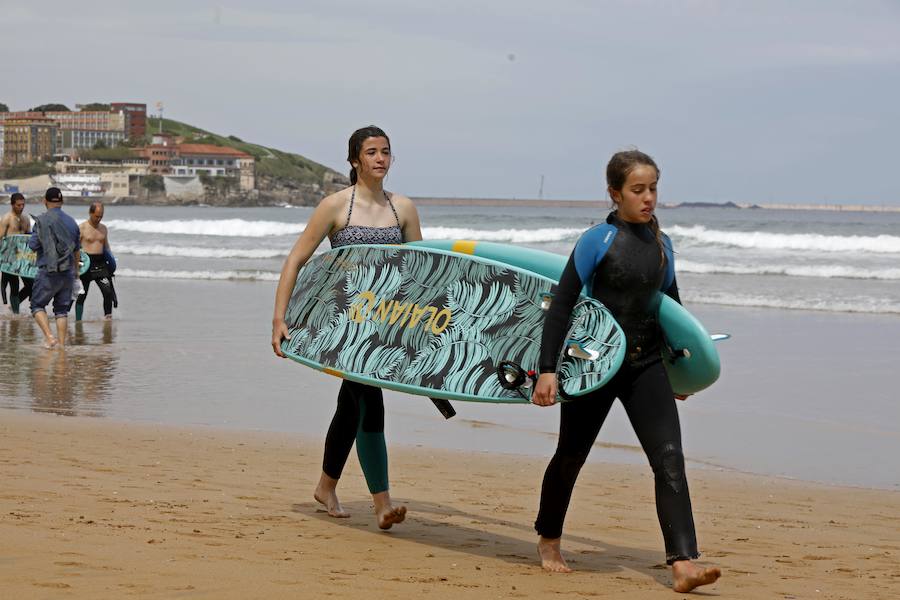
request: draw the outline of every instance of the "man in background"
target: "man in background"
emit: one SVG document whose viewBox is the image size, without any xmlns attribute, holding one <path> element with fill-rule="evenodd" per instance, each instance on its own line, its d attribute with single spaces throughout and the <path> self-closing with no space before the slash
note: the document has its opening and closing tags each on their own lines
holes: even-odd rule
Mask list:
<svg viewBox="0 0 900 600">
<path fill-rule="evenodd" d="M 109 245 L 108 230 L 106 226 L 101 223 L 104 213 L 104 207 L 102 202 L 96 201 L 91 203 L 89 210 L 89 219 L 79 226 L 81 248 L 90 256 L 90 269 L 80 277 L 83 288 L 76 301 L 76 321 L 80 321 L 83 315 L 84 303 L 88 293 L 91 282 L 95 282 L 100 290 L 103 297 L 104 319 L 111 319 L 113 306 L 118 306 L 115 290 L 112 279 L 116 264 Z"/>
<path fill-rule="evenodd" d="M 31 233 L 31 223 L 29 217 L 24 214 L 25 198 L 22 193 L 12 193 L 10 198 L 11 210 L 0 219 L 0 239 L 10 235 Z M 19 314 L 19 304 L 31 294 L 32 280 L 22 277 L 22 290 L 19 289 L 19 276 L 8 273 L 2 273 L 0 280 L 0 295 L 4 304 L 8 303 L 13 314 Z M 9 288 L 9 296 L 7 296 L 7 288 Z"/>
<path fill-rule="evenodd" d="M 50 187 L 45 194 L 46 212 L 36 219 L 28 247 L 36 252 L 38 272 L 34 282 L 31 300 L 31 312 L 44 335 L 46 348 L 64 347 L 67 330 L 67 316 L 72 303 L 74 283 L 80 255 L 80 230 L 74 219 L 62 210 L 63 198 L 61 191 L 55 187 Z M 57 337 L 52 334 L 46 308 L 52 299 Z"/>
</svg>

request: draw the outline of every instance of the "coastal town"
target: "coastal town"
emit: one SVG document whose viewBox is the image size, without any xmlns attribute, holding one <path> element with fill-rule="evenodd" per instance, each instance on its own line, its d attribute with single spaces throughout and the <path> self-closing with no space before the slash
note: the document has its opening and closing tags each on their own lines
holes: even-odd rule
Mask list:
<svg viewBox="0 0 900 600">
<path fill-rule="evenodd" d="M 177 134 L 165 130 L 164 123 L 178 123 L 149 115 L 146 103 L 115 102 L 77 105 L 75 112 L 60 104 L 41 105 L 30 110 L 9 112 L 0 103 L 0 192 L 6 195 L 20 191 L 26 195 L 38 194 L 51 185 L 59 188 L 70 201 L 101 199 L 112 204 L 314 205 L 324 196 L 349 184 L 346 176 L 301 157 L 245 143 L 232 135 L 225 138 L 192 128 Z M 900 207 L 875 204 L 800 202 L 790 203 L 726 202 L 676 202 L 660 202 L 662 208 L 721 208 L 871 212 L 900 212 Z M 485 206 L 509 205 L 543 207 L 610 207 L 609 199 L 557 199 L 414 197 L 418 205 Z M 284 171 L 284 162 L 304 162 L 301 174 Z M 234 146 L 252 147 L 255 155 Z"/>
<path fill-rule="evenodd" d="M 290 177 L 270 177 L 261 182 L 257 175 L 258 165 L 257 156 L 220 142 L 218 137 L 200 134 L 178 135 L 164 131 L 162 117 L 156 119 L 157 131 L 151 130 L 146 103 L 114 102 L 108 104 L 76 105 L 74 112 L 63 105 L 44 105 L 25 111 L 0 111 L 0 183 L 5 194 L 50 185 L 60 188 L 67 198 L 104 198 L 114 203 L 203 203 L 213 198 L 231 204 L 252 204 L 260 202 L 261 194 L 274 202 L 302 197 L 319 197 L 333 185 L 341 186 L 343 176 L 326 169 L 313 181 L 292 181 Z"/>
</svg>

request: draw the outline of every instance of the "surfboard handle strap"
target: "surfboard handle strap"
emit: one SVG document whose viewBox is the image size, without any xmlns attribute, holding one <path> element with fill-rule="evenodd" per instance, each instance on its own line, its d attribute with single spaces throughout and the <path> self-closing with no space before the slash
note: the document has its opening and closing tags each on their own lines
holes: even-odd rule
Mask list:
<svg viewBox="0 0 900 600">
<path fill-rule="evenodd" d="M 522 389 L 529 389 L 533 387 L 537 380 L 537 373 L 533 370 L 526 370 L 516 363 L 509 361 L 503 361 L 497 367 L 497 374 L 500 385 L 503 389 L 515 391 L 524 399 L 530 401 L 530 398 L 523 393 Z"/>
<path fill-rule="evenodd" d="M 444 399 L 436 398 L 430 398 L 430 399 L 444 417 L 445 419 L 449 419 L 456 415 L 456 411 L 448 400 Z"/>
</svg>

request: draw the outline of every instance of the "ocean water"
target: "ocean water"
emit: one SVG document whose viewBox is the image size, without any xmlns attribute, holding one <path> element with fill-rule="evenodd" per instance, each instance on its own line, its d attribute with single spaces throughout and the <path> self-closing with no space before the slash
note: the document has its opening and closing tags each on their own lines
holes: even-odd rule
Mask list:
<svg viewBox="0 0 900 600">
<path fill-rule="evenodd" d="M 900 353 L 900 214 L 712 209 L 660 210 L 661 223 L 674 240 L 680 289 L 686 305 L 711 331 L 732 333 L 734 338 L 719 345 L 723 375 L 713 387 L 679 404 L 687 458 L 693 467 L 730 469 L 832 483 L 900 489 L 900 412 L 895 375 Z M 307 208 L 176 208 L 108 206 L 106 220 L 119 266 L 116 284 L 121 303 L 112 323 L 101 321 L 99 290 L 91 289 L 84 322 L 71 328 L 71 347 L 63 354 L 42 349 L 39 332 L 29 317 L 0 316 L 0 408 L 162 423 L 295 432 L 322 437 L 332 416 L 339 380 L 274 356 L 269 345 L 272 302 L 280 265 L 312 211 Z M 535 485 L 555 444 L 558 408 L 457 403 L 458 416 L 446 422 L 426 399 L 387 392 L 386 432 L 390 444 L 535 455 Z M 420 210 L 425 237 L 466 238 L 518 243 L 567 254 L 583 230 L 606 215 L 602 210 L 475 207 L 424 207 Z M 621 406 L 615 405 L 590 459 L 645 464 L 645 460 Z M 81 221 L 87 208 L 70 206 L 69 211 Z"/>
<path fill-rule="evenodd" d="M 660 222 L 674 242 L 680 286 L 685 301 L 690 303 L 900 315 L 900 213 L 872 213 L 710 208 L 659 209 Z M 108 207 L 106 221 L 117 256 L 123 257 L 120 277 L 277 280 L 282 261 L 311 214 L 311 208 L 198 208 Z M 469 239 L 514 243 L 567 255 L 582 232 L 592 223 L 601 222 L 607 212 L 600 209 L 509 207 L 455 207 L 427 206 L 420 209 L 424 237 L 428 239 Z"/>
</svg>

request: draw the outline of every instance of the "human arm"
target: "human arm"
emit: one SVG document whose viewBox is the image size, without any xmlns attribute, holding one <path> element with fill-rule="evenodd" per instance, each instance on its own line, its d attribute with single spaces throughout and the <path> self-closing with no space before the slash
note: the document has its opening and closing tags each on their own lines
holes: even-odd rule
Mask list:
<svg viewBox="0 0 900 600">
<path fill-rule="evenodd" d="M 111 249 L 109 242 L 109 234 L 108 229 L 103 225 L 103 230 L 105 235 L 103 251 L 104 258 L 107 264 L 107 268 L 110 275 L 114 274 L 117 267 L 116 261 Z"/>
<path fill-rule="evenodd" d="M 575 264 L 575 253 L 573 252 L 566 265 L 545 317 L 541 343 L 539 366 L 541 374 L 536 383 L 531 402 L 541 406 L 547 406 L 555 404 L 558 386 L 556 371 L 559 355 L 574 307 L 580 295 L 583 285 Z"/>
<path fill-rule="evenodd" d="M 677 279 L 673 278 L 672 283 L 669 287 L 664 293 L 680 304 L 681 304 L 677 283 Z M 685 395 L 678 394 L 674 394 L 674 398 L 677 400 L 686 400 L 689 396 L 689 394 Z"/>
<path fill-rule="evenodd" d="M 36 221 L 33 230 L 32 228 L 31 236 L 28 243 L 28 247 L 36 252 L 42 251 L 42 247 L 39 235 L 39 230 L 40 222 Z"/>
<path fill-rule="evenodd" d="M 665 290 L 664 293 L 680 304 L 681 304 L 677 283 L 677 279 L 673 277 L 672 282 L 668 289 Z"/>
<path fill-rule="evenodd" d="M 295 243 L 283 265 L 276 291 L 272 323 L 272 345 L 274 353 L 281 357 L 285 356 L 281 349 L 281 341 L 290 334 L 284 319 L 290 297 L 300 269 L 309 259 L 315 250 L 333 228 L 339 208 L 342 204 L 336 194 L 323 200 L 313 213 L 306 227 Z"/>
<path fill-rule="evenodd" d="M 409 198 L 395 194 L 392 199 L 399 210 L 400 216 L 401 226 L 404 242 L 410 242 L 422 240 L 421 226 L 417 210 L 414 204 Z"/>
<path fill-rule="evenodd" d="M 25 214 L 21 214 L 21 225 L 23 233 L 27 234 L 31 233 L 31 219 Z"/>
</svg>

